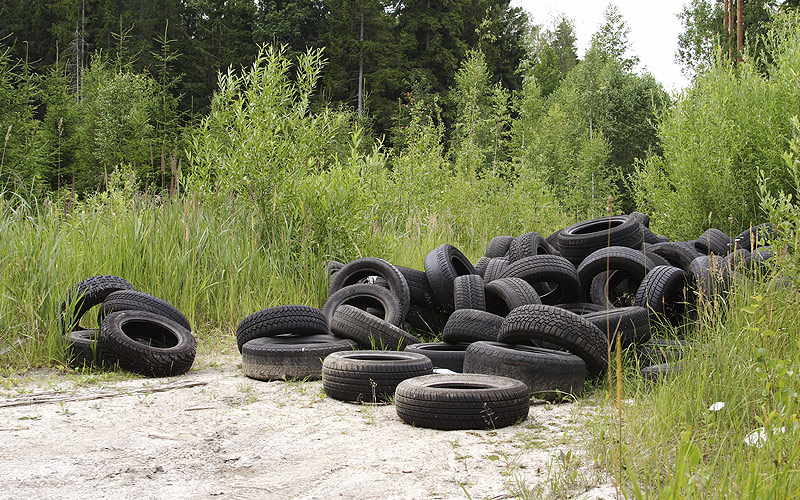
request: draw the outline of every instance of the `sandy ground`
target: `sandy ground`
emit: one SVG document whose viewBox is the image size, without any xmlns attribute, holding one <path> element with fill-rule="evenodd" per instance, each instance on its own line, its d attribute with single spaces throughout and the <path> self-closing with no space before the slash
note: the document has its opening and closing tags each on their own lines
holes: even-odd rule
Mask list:
<svg viewBox="0 0 800 500">
<path fill-rule="evenodd" d="M 354 405 L 326 398 L 320 382 L 260 382 L 243 377 L 238 359 L 233 356 L 171 379 L 137 379 L 105 381 L 51 371 L 1 379 L 0 398 L 0 498 L 5 499 L 338 499 L 468 499 L 545 498 L 616 499 L 611 481 L 597 470 L 585 453 L 583 425 L 587 414 L 598 410 L 585 404 L 534 405 L 523 424 L 491 431 L 439 431 L 412 427 L 399 420 L 392 405 Z M 13 406 L 9 403 L 28 402 L 32 398 L 94 397 L 113 394 L 107 398 Z"/>
</svg>

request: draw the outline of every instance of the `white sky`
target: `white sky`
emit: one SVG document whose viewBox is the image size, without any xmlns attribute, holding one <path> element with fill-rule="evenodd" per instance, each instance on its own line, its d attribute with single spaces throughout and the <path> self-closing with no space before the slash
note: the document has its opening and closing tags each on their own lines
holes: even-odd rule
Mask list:
<svg viewBox="0 0 800 500">
<path fill-rule="evenodd" d="M 632 48 L 631 54 L 640 57 L 640 70 L 643 66 L 658 80 L 662 83 L 667 91 L 678 90 L 688 85 L 688 81 L 681 73 L 679 65 L 675 63 L 675 54 L 677 50 L 678 34 L 681 30 L 681 21 L 676 17 L 688 0 L 611 0 L 618 8 L 630 30 L 629 39 Z M 593 34 L 603 22 L 603 13 L 610 0 L 512 0 L 512 6 L 522 6 L 528 13 L 534 23 L 552 28 L 552 19 L 563 13 L 574 21 L 577 39 L 578 55 L 582 58 Z"/>
</svg>

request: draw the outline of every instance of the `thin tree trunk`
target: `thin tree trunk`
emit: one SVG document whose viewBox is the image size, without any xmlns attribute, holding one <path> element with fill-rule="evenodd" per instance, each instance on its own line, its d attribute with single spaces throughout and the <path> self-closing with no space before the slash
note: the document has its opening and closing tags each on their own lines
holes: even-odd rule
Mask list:
<svg viewBox="0 0 800 500">
<path fill-rule="evenodd" d="M 733 2 L 736 0 L 728 0 L 728 12 L 727 39 L 729 58 L 732 62 L 734 59 L 734 49 L 733 34 L 735 19 L 734 10 L 734 6 Z"/>
<path fill-rule="evenodd" d="M 724 37 L 726 41 L 726 44 L 730 47 L 729 39 L 730 35 L 730 0 L 723 0 L 724 8 L 724 15 L 723 19 L 724 33 Z"/>
<path fill-rule="evenodd" d="M 743 39 L 744 30 L 743 21 L 743 0 L 737 0 L 737 63 L 742 61 Z"/>
<path fill-rule="evenodd" d="M 364 88 L 363 83 L 363 52 L 364 30 L 364 15 L 362 9 L 360 16 L 360 29 L 359 48 L 360 46 L 359 55 L 359 65 L 358 88 L 358 94 L 357 115 L 361 119 L 363 106 L 363 92 Z"/>
</svg>

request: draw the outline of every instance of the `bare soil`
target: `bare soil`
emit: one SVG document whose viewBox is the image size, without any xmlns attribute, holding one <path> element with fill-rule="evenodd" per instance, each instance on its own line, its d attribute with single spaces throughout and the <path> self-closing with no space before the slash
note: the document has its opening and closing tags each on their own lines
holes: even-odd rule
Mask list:
<svg viewBox="0 0 800 500">
<path fill-rule="evenodd" d="M 112 380 L 51 370 L 0 379 L 0 475 L 3 479 L 1 499 L 338 499 L 489 499 L 553 497 L 591 499 L 616 499 L 615 488 L 586 455 L 585 416 L 598 409 L 587 404 L 532 405 L 527 421 L 507 428 L 483 431 L 440 431 L 409 426 L 398 418 L 392 405 L 353 405 L 326 397 L 319 382 L 262 382 L 243 377 L 238 359 L 233 355 L 220 360 L 199 358 L 190 374 L 169 379 L 134 379 Z"/>
</svg>

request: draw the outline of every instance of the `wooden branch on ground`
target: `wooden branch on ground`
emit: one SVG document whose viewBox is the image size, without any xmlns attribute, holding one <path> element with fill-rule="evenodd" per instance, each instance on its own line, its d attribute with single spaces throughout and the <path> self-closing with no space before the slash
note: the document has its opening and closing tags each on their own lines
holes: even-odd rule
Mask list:
<svg viewBox="0 0 800 500">
<path fill-rule="evenodd" d="M 111 390 L 80 394 L 54 394 L 51 390 L 44 394 L 33 394 L 16 398 L 7 399 L 4 401 L 0 401 L 0 408 L 53 403 L 94 400 L 136 394 L 146 394 L 162 392 L 178 389 L 207 385 L 207 382 L 193 381 L 178 382 L 156 386 L 150 386 L 121 391 L 111 391 Z"/>
</svg>

